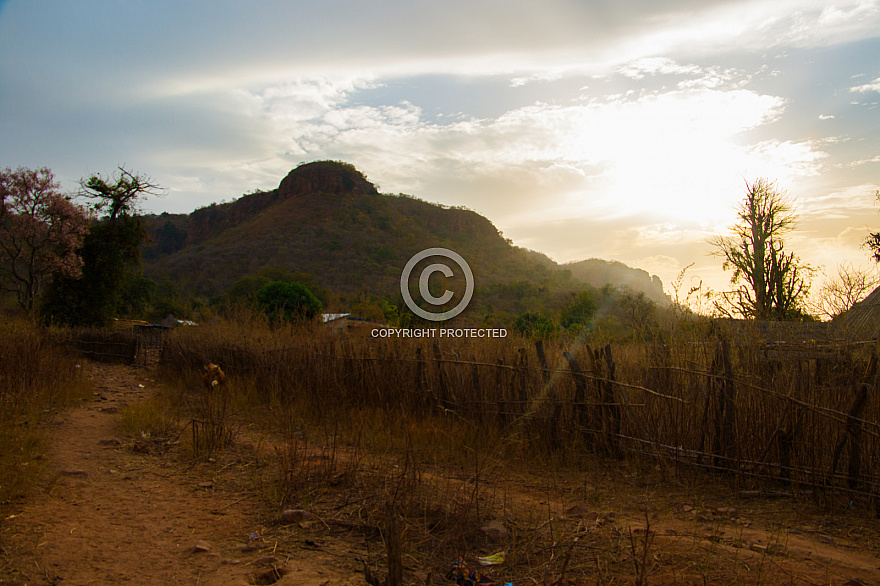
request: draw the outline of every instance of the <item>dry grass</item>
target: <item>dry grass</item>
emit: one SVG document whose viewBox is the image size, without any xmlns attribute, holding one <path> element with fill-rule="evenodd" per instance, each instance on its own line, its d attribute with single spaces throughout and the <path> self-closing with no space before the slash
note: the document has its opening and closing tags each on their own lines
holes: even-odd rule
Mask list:
<svg viewBox="0 0 880 586">
<path fill-rule="evenodd" d="M 357 440 L 368 450 L 401 449 L 406 442 L 430 446 L 431 461 L 455 460 L 481 440 L 494 444 L 498 458 L 576 463 L 586 456 L 656 460 L 671 473 L 696 467 L 727 475 L 742 489 L 783 489 L 813 494 L 816 499 L 853 498 L 873 500 L 880 477 L 876 465 L 880 458 L 880 403 L 870 398 L 876 375 L 870 348 L 810 343 L 783 346 L 766 344 L 744 332 L 690 330 L 665 344 L 599 346 L 594 340 L 547 343 L 543 349 L 550 363 L 542 369 L 535 346 L 528 341 L 376 339 L 353 333 L 342 337 L 314 327 L 308 330 L 275 329 L 245 320 L 178 332 L 165 345 L 161 366 L 164 375 L 193 388 L 193 375 L 209 360 L 221 364 L 230 377 L 232 413 L 273 425 L 275 410 L 286 408 L 327 437 L 331 431 Z"/>
<path fill-rule="evenodd" d="M 712 536 L 695 520 L 657 538 L 654 519 L 681 516 L 681 501 L 649 493 L 652 485 L 681 489 L 710 481 L 709 492 L 733 500 L 748 492 L 782 494 L 817 512 L 846 506 L 867 523 L 874 511 L 880 453 L 877 402 L 870 399 L 854 413 L 862 389 L 873 390 L 872 348 L 822 344 L 774 345 L 761 342 L 753 332 L 711 330 L 697 323 L 664 334 L 667 343 L 608 345 L 597 339 L 557 341 L 542 346 L 550 364 L 542 366 L 536 345 L 520 338 L 505 341 L 376 339 L 354 333 L 339 336 L 315 327 L 271 329 L 262 323 L 243 319 L 175 332 L 163 349 L 161 376 L 193 395 L 202 366 L 210 361 L 222 365 L 230 384 L 224 422 L 258 444 L 254 481 L 272 511 L 303 507 L 317 516 L 301 526 L 306 535 L 328 535 L 366 544 L 369 564 L 382 560 L 389 506 L 398 516 L 408 576 L 418 567 L 434 569 L 466 552 L 470 557 L 505 551 L 504 573 L 524 583 L 659 583 L 773 583 L 791 579 L 796 571 L 769 550 L 751 549 L 750 537 L 732 537 L 724 521 Z M 624 520 L 605 515 L 620 508 L 623 497 L 642 502 Z M 503 537 L 482 529 L 494 520 L 507 528 Z M 587 509 L 586 516 L 565 511 L 574 504 Z M 291 529 L 277 528 L 278 539 L 291 539 Z"/>
<path fill-rule="evenodd" d="M 46 446 L 46 424 L 60 411 L 86 395 L 89 388 L 80 361 L 55 343 L 48 334 L 23 321 L 7 321 L 0 324 L 0 523 L 11 504 L 28 494 L 39 474 Z"/>
</svg>

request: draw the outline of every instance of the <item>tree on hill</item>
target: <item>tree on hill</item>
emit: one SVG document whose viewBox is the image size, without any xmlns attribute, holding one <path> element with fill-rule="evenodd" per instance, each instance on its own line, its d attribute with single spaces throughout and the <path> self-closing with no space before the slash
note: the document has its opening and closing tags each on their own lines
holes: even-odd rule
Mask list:
<svg viewBox="0 0 880 586">
<path fill-rule="evenodd" d="M 19 167 L 16 171 L 6 168 L 0 172 L 0 280 L 3 290 L 15 293 L 19 305 L 32 319 L 38 298 L 44 285 L 55 276 L 75 280 L 81 276 L 83 262 L 78 250 L 88 231 L 88 219 L 85 212 L 58 191 L 59 186 L 49 168 L 34 170 Z"/>
<path fill-rule="evenodd" d="M 514 322 L 514 329 L 526 338 L 535 339 L 548 339 L 554 337 L 558 332 L 558 325 L 551 319 L 537 312 L 526 312 L 519 315 Z"/>
<path fill-rule="evenodd" d="M 593 294 L 589 291 L 581 291 L 573 295 L 573 300 L 560 311 L 560 325 L 568 330 L 574 331 L 591 330 L 594 317 L 598 309 L 598 304 Z"/>
<path fill-rule="evenodd" d="M 241 304 L 250 305 L 255 301 L 257 292 L 264 286 L 277 281 L 303 284 L 320 301 L 323 307 L 327 307 L 330 303 L 330 292 L 318 285 L 314 277 L 310 274 L 302 272 L 294 272 L 282 265 L 267 265 L 258 270 L 255 274 L 243 276 L 228 287 L 225 293 L 225 300 L 231 304 Z"/>
<path fill-rule="evenodd" d="M 311 292 L 308 288 L 299 283 L 289 283 L 281 281 L 276 281 L 264 286 L 256 292 L 256 305 L 273 321 L 299 321 L 305 319 L 314 319 L 322 309 L 321 303 Z"/>
<path fill-rule="evenodd" d="M 631 329 L 636 340 L 641 340 L 648 336 L 652 327 L 656 325 L 656 303 L 647 297 L 643 291 L 634 291 L 624 286 L 623 290 L 619 296 L 617 301 L 623 316 L 623 322 Z"/>
<path fill-rule="evenodd" d="M 241 304 L 248 306 L 254 303 L 257 292 L 265 286 L 273 282 L 270 278 L 262 275 L 248 275 L 239 279 L 231 285 L 226 291 L 225 297 L 227 302 L 232 305 Z"/>
<path fill-rule="evenodd" d="M 715 236 L 708 241 L 716 250 L 711 254 L 722 258 L 724 270 L 734 269 L 731 281 L 734 289 L 721 295 L 716 307 L 721 312 L 762 320 L 797 320 L 806 317 L 803 306 L 809 290 L 812 268 L 803 262 L 793 253 L 785 252 L 783 237 L 794 229 L 797 217 L 793 210 L 793 202 L 772 183 L 765 179 L 759 179 L 752 184 L 746 183 L 746 195 L 737 209 L 739 222 L 730 227 L 731 236 Z"/>
<path fill-rule="evenodd" d="M 94 201 L 92 208 L 105 216 L 94 222 L 79 251 L 83 259 L 82 279 L 75 280 L 62 276 L 54 281 L 44 296 L 41 311 L 43 321 L 75 326 L 105 326 L 120 310 L 125 298 L 142 300 L 134 304 L 139 305 L 152 293 L 148 290 L 138 291 L 129 287 L 151 289 L 150 281 L 140 278 L 140 247 L 146 236 L 140 217 L 136 215 L 139 202 L 150 195 L 157 195 L 162 192 L 147 176 L 127 171 L 119 166 L 119 172 L 106 178 L 96 174 L 80 182 L 82 189 L 81 196 Z"/>
</svg>

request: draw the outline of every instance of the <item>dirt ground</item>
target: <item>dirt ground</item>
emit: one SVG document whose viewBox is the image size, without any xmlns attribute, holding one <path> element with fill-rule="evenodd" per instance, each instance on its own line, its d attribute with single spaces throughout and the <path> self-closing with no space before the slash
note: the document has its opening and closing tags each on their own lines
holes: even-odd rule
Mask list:
<svg viewBox="0 0 880 586">
<path fill-rule="evenodd" d="M 360 560 L 367 552 L 363 537 L 330 530 L 331 516 L 349 503 L 325 503 L 326 521 L 278 527 L 248 482 L 248 460 L 232 449 L 198 465 L 176 455 L 175 448 L 149 438 L 121 437 L 117 423 L 122 407 L 146 398 L 160 387 L 149 370 L 92 364 L 90 372 L 95 387 L 92 399 L 56 420 L 53 441 L 41 489 L 0 523 L 0 584 L 232 584 L 366 585 Z M 519 478 L 502 486 L 507 514 L 498 529 L 522 542 L 549 531 L 550 555 L 543 546 L 531 549 L 546 567 L 508 569 L 503 565 L 487 568 L 502 583 L 513 573 L 516 585 L 631 584 L 639 580 L 637 559 L 647 565 L 645 584 L 880 584 L 880 532 L 875 518 L 863 511 L 833 513 L 783 499 L 744 498 L 738 491 L 661 486 L 595 470 L 567 478 Z M 416 567 L 414 560 L 406 561 L 406 583 L 451 584 L 437 568 Z M 566 556 L 579 541 L 588 562 L 568 563 Z M 545 508 L 547 520 L 534 519 L 534 510 Z M 471 555 L 491 553 L 490 543 Z M 638 554 L 648 542 L 648 555 Z"/>
<path fill-rule="evenodd" d="M 91 365 L 95 388 L 93 400 L 58 419 L 43 489 L 2 524 L 0 570 L 0 584 L 200 584 L 237 585 L 267 582 L 274 568 L 283 566 L 288 573 L 278 584 L 326 585 L 347 583 L 352 575 L 319 550 L 303 545 L 302 551 L 280 551 L 263 540 L 260 513 L 248 491 L 240 493 L 218 488 L 228 484 L 221 460 L 192 468 L 162 453 L 161 445 L 120 437 L 115 422 L 123 405 L 146 398 L 158 385 L 147 370 L 120 366 Z"/>
</svg>

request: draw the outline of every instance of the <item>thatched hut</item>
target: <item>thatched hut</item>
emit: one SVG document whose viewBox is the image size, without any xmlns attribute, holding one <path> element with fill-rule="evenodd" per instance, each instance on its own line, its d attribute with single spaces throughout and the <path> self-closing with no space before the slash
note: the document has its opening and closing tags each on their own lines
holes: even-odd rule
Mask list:
<svg viewBox="0 0 880 586">
<path fill-rule="evenodd" d="M 875 341 L 880 333 L 880 286 L 863 300 L 841 315 L 832 320 L 850 341 Z"/>
</svg>

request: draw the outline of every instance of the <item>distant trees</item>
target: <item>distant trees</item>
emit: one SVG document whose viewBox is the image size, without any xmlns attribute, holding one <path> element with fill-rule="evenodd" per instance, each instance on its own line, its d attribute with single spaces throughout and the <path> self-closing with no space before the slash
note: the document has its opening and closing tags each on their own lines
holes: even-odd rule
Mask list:
<svg viewBox="0 0 880 586">
<path fill-rule="evenodd" d="M 584 329 L 592 329 L 593 321 L 598 308 L 598 304 L 593 294 L 589 291 L 580 291 L 573 295 L 573 300 L 560 311 L 560 325 L 568 330 L 573 330 L 580 331 Z"/>
<path fill-rule="evenodd" d="M 792 320 L 806 317 L 803 306 L 809 287 L 812 268 L 804 263 L 794 254 L 785 251 L 783 237 L 794 229 L 797 217 L 793 210 L 793 203 L 768 180 L 759 179 L 752 184 L 746 183 L 746 195 L 737 209 L 740 222 L 730 227 L 731 236 L 716 236 L 708 241 L 716 249 L 712 254 L 722 258 L 724 270 L 734 269 L 731 283 L 735 289 L 722 294 L 716 306 L 722 313 L 736 314 L 761 320 Z"/>
<path fill-rule="evenodd" d="M 98 173 L 82 180 L 80 196 L 92 201 L 92 208 L 103 217 L 94 222 L 79 251 L 83 260 L 82 279 L 73 279 L 65 275 L 59 275 L 47 290 L 41 308 L 41 315 L 44 321 L 74 326 L 102 326 L 107 324 L 125 304 L 135 308 L 145 306 L 155 289 L 155 284 L 140 276 L 140 246 L 146 236 L 141 220 L 137 213 L 140 202 L 150 195 L 160 195 L 163 191 L 148 177 L 119 167 L 116 173 L 105 178 Z"/>
<path fill-rule="evenodd" d="M 88 217 L 84 210 L 58 191 L 59 186 L 49 168 L 34 170 L 19 167 L 16 171 L 6 168 L 0 172 L 0 267 L 0 274 L 3 290 L 15 293 L 18 304 L 31 318 L 35 315 L 36 303 L 43 287 L 54 276 L 76 281 L 82 274 L 83 261 L 78 251 L 88 231 Z"/>
<path fill-rule="evenodd" d="M 243 276 L 227 288 L 225 294 L 225 301 L 233 305 L 253 305 L 256 299 L 256 293 L 264 286 L 277 281 L 303 284 L 321 303 L 322 307 L 327 307 L 331 301 L 329 292 L 318 284 L 313 275 L 303 272 L 295 272 L 282 265 L 268 265 L 259 269 L 255 274 Z"/>
<path fill-rule="evenodd" d="M 262 287 L 256 293 L 256 305 L 273 321 L 296 321 L 315 318 L 322 309 L 322 304 L 307 287 L 299 283 L 291 283 L 280 281 L 276 281 Z"/>
<path fill-rule="evenodd" d="M 551 319 L 537 312 L 529 312 L 521 313 L 516 319 L 514 323 L 514 329 L 526 338 L 535 339 L 548 339 L 557 335 L 558 331 L 558 325 Z"/>
<path fill-rule="evenodd" d="M 625 286 L 618 298 L 618 304 L 623 315 L 623 321 L 633 332 L 635 339 L 646 339 L 650 334 L 651 328 L 656 326 L 656 303 L 647 297 L 643 291 L 633 291 Z"/>
</svg>

